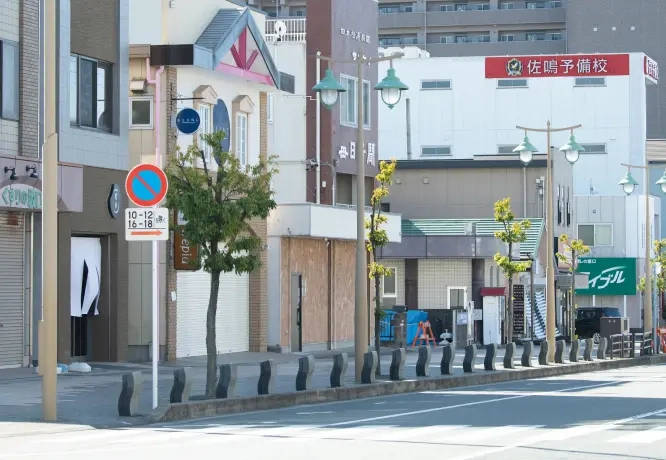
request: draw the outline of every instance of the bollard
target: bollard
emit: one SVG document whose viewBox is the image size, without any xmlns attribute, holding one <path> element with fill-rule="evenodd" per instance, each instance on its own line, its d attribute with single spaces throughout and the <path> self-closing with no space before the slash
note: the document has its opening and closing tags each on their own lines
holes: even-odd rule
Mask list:
<svg viewBox="0 0 666 460">
<path fill-rule="evenodd" d="M 431 359 L 431 348 L 428 346 L 421 346 L 418 350 L 418 356 L 416 366 L 416 375 L 422 377 L 428 377 L 430 370 L 429 368 Z"/>
<path fill-rule="evenodd" d="M 541 365 L 548 365 L 548 356 L 549 344 L 546 340 L 542 340 L 540 344 L 540 349 L 538 359 L 538 364 Z"/>
<path fill-rule="evenodd" d="M 484 369 L 487 371 L 496 371 L 495 365 L 495 361 L 497 350 L 497 345 L 493 343 L 486 345 L 486 352 L 484 360 Z"/>
<path fill-rule="evenodd" d="M 118 402 L 118 408 L 119 416 L 125 416 L 130 417 L 138 415 L 139 405 L 139 400 L 141 393 L 143 381 L 143 374 L 139 371 L 122 374 L 122 387 Z"/>
<path fill-rule="evenodd" d="M 523 352 L 521 358 L 521 365 L 524 367 L 532 367 L 532 360 L 533 342 L 529 341 L 531 342 L 524 342 L 523 345 Z"/>
<path fill-rule="evenodd" d="M 216 398 L 225 399 L 234 397 L 236 388 L 237 376 L 237 365 L 232 363 L 228 364 L 219 365 L 219 378 L 216 390 Z"/>
<path fill-rule="evenodd" d="M 606 353 L 607 343 L 608 341 L 606 337 L 600 337 L 599 342 L 597 350 L 597 359 L 601 359 L 602 360 L 606 359 Z"/>
<path fill-rule="evenodd" d="M 313 356 L 308 355 L 299 358 L 298 362 L 299 366 L 296 377 L 296 391 L 303 391 L 307 390 L 311 388 L 311 383 L 312 377 L 314 370 L 315 364 L 315 360 Z"/>
<path fill-rule="evenodd" d="M 347 353 L 342 353 L 334 355 L 333 360 L 333 367 L 331 371 L 330 378 L 330 384 L 332 388 L 344 387 L 345 385 L 346 374 L 348 366 L 348 357 Z"/>
<path fill-rule="evenodd" d="M 564 364 L 564 355 L 566 344 L 564 340 L 560 340 L 555 342 L 555 363 Z"/>
<path fill-rule="evenodd" d="M 593 360 L 592 354 L 594 342 L 593 344 L 593 339 L 589 338 L 585 340 L 585 347 L 583 353 L 583 360 L 586 361 L 593 361 Z"/>
<path fill-rule="evenodd" d="M 257 391 L 258 395 L 265 395 L 273 393 L 274 385 L 274 377 L 276 374 L 276 366 L 273 360 L 269 359 L 260 363 L 260 374 L 257 386 Z"/>
<path fill-rule="evenodd" d="M 370 384 L 375 382 L 375 376 L 377 364 L 377 351 L 370 351 L 363 355 L 364 359 L 361 376 L 361 383 L 366 384 Z"/>
<path fill-rule="evenodd" d="M 175 370 L 174 371 L 174 380 L 170 395 L 170 403 L 178 403 L 187 402 L 189 399 L 191 387 L 191 372 L 190 368 L 180 368 Z"/>
<path fill-rule="evenodd" d="M 516 348 L 516 344 L 512 342 L 507 344 L 505 349 L 505 353 L 503 361 L 503 365 L 505 369 L 515 369 L 514 361 L 514 357 Z"/>
<path fill-rule="evenodd" d="M 575 339 L 577 340 L 572 340 L 571 345 L 570 353 L 569 354 L 569 358 L 570 362 L 578 362 L 579 360 L 579 348 L 580 344 L 579 340 Z"/>
<path fill-rule="evenodd" d="M 441 375 L 449 375 L 453 374 L 453 365 L 455 358 L 455 347 L 451 344 L 443 345 L 443 350 L 442 359 L 440 365 Z"/>
<path fill-rule="evenodd" d="M 463 361 L 463 369 L 465 373 L 473 373 L 474 371 L 475 361 L 476 357 L 477 349 L 475 345 L 467 345 L 465 348 L 465 353 Z"/>
<path fill-rule="evenodd" d="M 404 368 L 405 362 L 406 352 L 404 348 L 399 348 L 392 351 L 392 360 L 390 366 L 390 370 L 389 374 L 390 380 L 394 380 L 398 381 L 404 379 Z"/>
</svg>

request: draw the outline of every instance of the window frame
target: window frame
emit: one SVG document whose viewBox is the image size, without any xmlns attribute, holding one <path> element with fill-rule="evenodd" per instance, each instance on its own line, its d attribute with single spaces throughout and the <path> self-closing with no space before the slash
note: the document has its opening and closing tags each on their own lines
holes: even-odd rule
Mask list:
<svg viewBox="0 0 666 460">
<path fill-rule="evenodd" d="M 113 102 L 116 91 L 115 92 L 113 75 L 114 69 L 114 64 L 110 62 L 74 53 L 70 53 L 70 67 L 72 58 L 76 58 L 77 63 L 76 82 L 76 103 L 77 111 L 75 121 L 72 120 L 72 115 L 70 112 L 70 126 L 80 129 L 92 130 L 98 132 L 110 134 L 114 134 L 115 123 L 114 110 L 115 108 Z M 94 114 L 95 112 L 94 126 L 89 126 L 82 124 L 80 116 L 81 108 L 81 65 L 82 61 L 87 61 L 93 63 L 94 67 L 92 89 L 93 87 Z M 108 129 L 99 126 L 99 115 L 97 115 L 97 104 L 100 100 L 97 91 L 98 87 L 97 80 L 98 71 L 100 64 L 106 66 L 111 85 L 111 93 L 108 100 L 105 93 L 104 102 L 109 105 L 108 110 L 110 114 L 110 125 Z M 70 110 L 71 108 L 71 99 L 72 95 L 70 93 Z M 70 81 L 70 90 L 71 88 L 71 79 Z M 105 81 L 105 90 L 107 86 Z"/>
<path fill-rule="evenodd" d="M 441 91 L 452 90 L 452 80 L 448 79 L 427 79 L 425 80 L 421 80 L 420 85 L 420 91 Z M 424 84 L 428 83 L 432 83 L 436 84 L 443 83 L 448 83 L 448 87 L 438 87 L 438 86 L 431 88 L 424 88 Z"/>
<path fill-rule="evenodd" d="M 574 82 L 574 87 L 607 87 L 606 77 L 575 77 Z M 582 80 L 601 80 L 601 82 L 597 83 L 585 84 Z"/>
<path fill-rule="evenodd" d="M 584 155 L 604 155 L 608 154 L 607 145 L 606 143 L 582 143 L 581 146 L 586 150 L 580 153 Z M 596 146 L 601 146 L 605 147 L 603 152 L 599 151 L 595 151 L 590 147 L 598 147 Z"/>
<path fill-rule="evenodd" d="M 613 247 L 614 243 L 614 227 L 613 223 L 578 223 L 576 229 L 576 237 L 580 239 L 580 227 L 583 226 L 587 227 L 592 226 L 593 228 L 594 240 L 592 244 L 586 241 L 583 243 L 591 247 Z M 610 232 L 611 240 L 609 244 L 597 244 L 596 238 L 597 232 L 597 226 L 610 226 Z"/>
<path fill-rule="evenodd" d="M 384 280 L 385 276 L 382 276 L 381 287 L 381 298 L 387 298 L 396 299 L 398 290 L 397 277 L 397 267 L 393 266 L 388 266 L 384 269 L 393 271 L 394 285 L 394 291 L 396 292 L 391 293 L 387 293 L 385 289 L 385 285 Z"/>
<path fill-rule="evenodd" d="M 129 129 L 136 130 L 150 130 L 154 128 L 154 101 L 153 96 L 130 96 L 129 99 L 130 116 L 129 117 Z M 133 101 L 149 101 L 150 105 L 150 121 L 148 125 L 142 124 L 134 124 L 132 116 L 133 110 Z"/>
<path fill-rule="evenodd" d="M 467 287 L 463 286 L 447 286 L 447 309 L 451 310 L 456 309 L 464 309 L 466 308 L 467 296 Z M 460 307 L 455 306 L 457 307 L 452 308 L 451 301 L 451 291 L 453 291 L 454 290 L 462 290 L 463 292 L 463 305 Z"/>
<path fill-rule="evenodd" d="M 21 109 L 20 96 L 20 48 L 19 43 L 9 40 L 0 39 L 0 119 L 15 121 L 19 121 Z M 5 46 L 15 49 L 16 60 L 14 62 L 15 69 L 13 75 L 16 85 L 15 89 L 9 90 L 4 90 L 4 81 L 5 77 L 4 60 Z M 5 92 L 9 93 L 13 93 L 13 98 L 16 105 L 16 112 L 11 114 L 5 111 L 4 102 Z"/>
<path fill-rule="evenodd" d="M 358 113 L 357 100 L 359 87 L 357 78 L 344 74 L 340 74 L 340 83 L 348 90 L 340 94 L 340 124 L 344 126 L 356 128 L 358 121 Z M 368 121 L 367 125 L 364 118 L 363 122 L 364 129 L 368 130 L 371 129 L 372 91 L 371 81 L 364 79 L 360 89 L 364 92 L 367 85 L 368 91 L 368 105 L 367 109 Z M 350 94 L 353 94 L 349 89 L 349 82 L 352 82 L 354 87 L 353 96 L 353 121 L 349 121 L 346 115 L 349 115 L 349 110 Z M 363 113 L 365 118 L 366 110 Z M 363 99 L 365 105 L 365 96 Z"/>
<path fill-rule="evenodd" d="M 267 94 L 267 123 L 269 124 L 273 124 L 273 109 L 274 99 L 273 99 L 275 94 L 271 93 Z"/>
<path fill-rule="evenodd" d="M 430 157 L 448 157 L 452 156 L 452 146 L 448 145 L 426 145 L 421 147 L 421 157 L 429 158 Z M 423 153 L 427 149 L 448 149 L 448 153 Z"/>
<path fill-rule="evenodd" d="M 239 160 L 241 167 L 246 167 L 248 164 L 248 150 L 249 128 L 249 117 L 247 112 L 238 111 L 235 116 L 236 120 L 235 131 L 235 146 L 234 151 L 236 156 Z M 240 120 L 244 120 L 243 126 L 244 130 L 241 131 L 241 125 Z M 241 157 L 240 146 L 242 143 L 243 149 L 242 155 Z M 241 135 L 242 132 L 244 135 L 244 139 Z"/>
<path fill-rule="evenodd" d="M 497 79 L 497 89 L 522 89 L 529 88 L 528 79 L 525 79 L 521 78 L 519 79 Z M 501 82 L 521 82 L 524 81 L 526 85 L 509 85 L 505 86 L 501 85 Z"/>
<path fill-rule="evenodd" d="M 199 114 L 201 121 L 199 129 L 196 133 L 197 139 L 197 144 L 204 153 L 204 157 L 207 165 L 210 165 L 212 161 L 212 147 L 202 139 L 201 135 L 212 134 L 213 132 L 213 107 L 210 103 L 198 103 L 197 111 Z M 203 112 L 205 111 L 209 112 L 206 114 Z"/>
</svg>

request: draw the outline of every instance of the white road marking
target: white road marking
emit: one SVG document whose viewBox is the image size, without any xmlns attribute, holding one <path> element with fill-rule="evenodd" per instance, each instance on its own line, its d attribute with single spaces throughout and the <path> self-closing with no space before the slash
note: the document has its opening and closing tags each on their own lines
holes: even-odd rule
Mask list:
<svg viewBox="0 0 666 460">
<path fill-rule="evenodd" d="M 438 426 L 414 427 L 386 427 L 387 429 L 382 433 L 369 439 L 373 441 L 392 441 L 397 442 L 416 441 L 424 437 L 423 441 L 430 441 L 433 436 L 442 435 L 455 430 L 458 430 L 471 427 L 468 425 L 436 425 Z"/>
<path fill-rule="evenodd" d="M 432 442 L 459 445 L 470 444 L 474 445 L 476 442 L 509 435 L 534 429 L 543 427 L 543 425 L 515 426 L 508 425 L 510 426 L 506 426 L 487 428 L 475 428 L 466 432 L 461 434 L 457 433 L 453 436 L 447 436 L 445 440 L 439 439 L 433 439 Z"/>
<path fill-rule="evenodd" d="M 649 430 L 633 432 L 610 441 L 612 443 L 644 444 L 649 444 L 666 438 L 666 427 L 661 426 Z"/>
</svg>

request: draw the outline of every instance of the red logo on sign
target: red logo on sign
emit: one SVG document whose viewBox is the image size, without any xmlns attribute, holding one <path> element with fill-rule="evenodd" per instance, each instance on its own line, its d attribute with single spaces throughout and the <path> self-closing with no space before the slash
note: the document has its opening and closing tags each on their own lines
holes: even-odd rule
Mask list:
<svg viewBox="0 0 666 460">
<path fill-rule="evenodd" d="M 499 57 L 485 57 L 485 77 L 494 79 L 505 78 L 571 77 L 589 77 L 622 76 L 629 75 L 629 54 L 613 54 L 605 55 L 595 54 L 593 55 L 569 55 L 537 56 Z"/>
<path fill-rule="evenodd" d="M 658 81 L 659 77 L 659 72 L 658 63 L 646 55 L 644 58 L 644 74 L 650 77 L 656 81 Z"/>
</svg>

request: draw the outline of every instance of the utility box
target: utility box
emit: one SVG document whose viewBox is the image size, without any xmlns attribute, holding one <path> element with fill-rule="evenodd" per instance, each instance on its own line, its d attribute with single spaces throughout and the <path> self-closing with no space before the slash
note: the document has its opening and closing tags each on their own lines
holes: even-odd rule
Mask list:
<svg viewBox="0 0 666 460">
<path fill-rule="evenodd" d="M 610 347 L 610 336 L 616 334 L 621 334 L 629 332 L 629 319 L 626 317 L 604 317 L 600 319 L 600 336 L 607 338 Z"/>
</svg>

